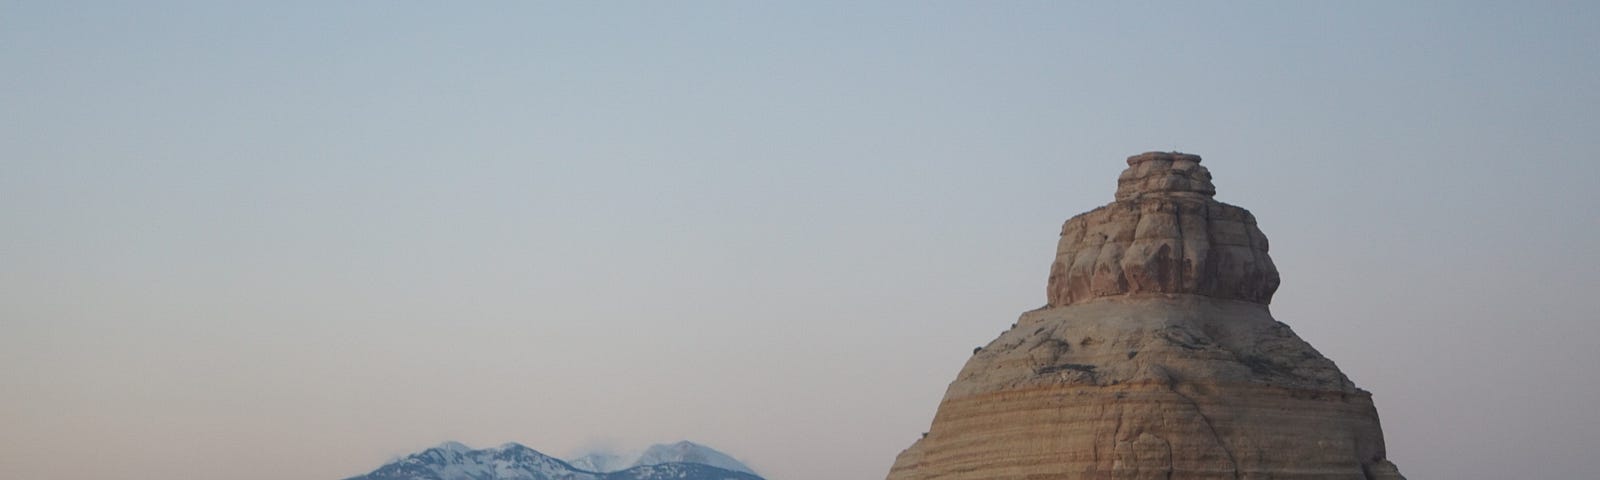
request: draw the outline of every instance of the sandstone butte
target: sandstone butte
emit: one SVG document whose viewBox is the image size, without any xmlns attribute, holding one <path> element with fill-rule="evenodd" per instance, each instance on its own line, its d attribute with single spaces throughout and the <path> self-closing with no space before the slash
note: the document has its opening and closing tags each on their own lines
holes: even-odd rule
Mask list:
<svg viewBox="0 0 1600 480">
<path fill-rule="evenodd" d="M 1211 176 L 1195 154 L 1152 152 L 1129 157 L 1113 202 L 1065 221 L 1048 281 L 1046 307 L 1024 313 L 1010 329 L 975 353 L 948 388 L 928 432 L 896 458 L 888 480 L 1104 479 L 1403 479 L 1388 459 L 1372 394 L 1356 387 L 1334 364 L 1270 314 L 1268 305 L 1281 280 L 1254 217 L 1245 209 L 1216 201 Z"/>
</svg>

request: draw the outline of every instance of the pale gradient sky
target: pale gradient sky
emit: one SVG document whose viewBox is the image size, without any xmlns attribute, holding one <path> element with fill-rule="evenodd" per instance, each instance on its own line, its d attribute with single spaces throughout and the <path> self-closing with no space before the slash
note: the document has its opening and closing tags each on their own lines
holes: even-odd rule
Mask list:
<svg viewBox="0 0 1600 480">
<path fill-rule="evenodd" d="M 1600 306 L 1600 160 L 1600 9 L 1595 2 L 999 2 L 947 3 L 588 2 L 445 5 L 432 2 L 3 2 L 0 12 L 0 479 L 340 479 L 449 438 L 484 447 L 514 440 L 558 456 L 598 443 L 635 446 L 687 438 L 726 450 L 775 480 L 882 478 L 894 456 L 926 430 L 943 389 L 972 351 L 1041 303 L 1060 223 L 1110 200 L 1124 156 L 1152 149 L 1202 154 L 1224 200 L 1254 211 L 1285 279 L 1272 310 L 1375 396 L 1393 458 L 1412 479 L 1590 478 L 1600 440 Z"/>
</svg>

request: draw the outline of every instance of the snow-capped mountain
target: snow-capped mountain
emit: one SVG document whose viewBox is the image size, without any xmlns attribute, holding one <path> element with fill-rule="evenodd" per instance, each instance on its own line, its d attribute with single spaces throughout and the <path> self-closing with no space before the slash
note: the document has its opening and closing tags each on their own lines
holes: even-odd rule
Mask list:
<svg viewBox="0 0 1600 480">
<path fill-rule="evenodd" d="M 660 444 L 651 446 L 637 459 L 632 463 L 633 467 L 656 465 L 670 463 L 689 463 L 702 464 L 732 471 L 748 473 L 754 475 L 754 471 L 744 464 L 728 455 L 706 446 L 687 441 L 682 441 L 672 444 Z"/>
<path fill-rule="evenodd" d="M 516 443 L 510 443 L 494 448 L 475 450 L 457 442 L 447 442 L 389 463 L 365 475 L 354 477 L 346 480 L 763 480 L 759 477 L 746 471 L 733 471 L 706 464 L 677 462 L 642 465 L 615 472 L 599 472 L 581 468 Z"/>
<path fill-rule="evenodd" d="M 576 469 L 565 462 L 516 443 L 508 443 L 496 448 L 476 450 L 456 442 L 446 442 L 440 445 L 406 457 L 383 466 L 366 475 L 354 477 L 350 480 L 599 480 L 596 474 Z"/>
</svg>

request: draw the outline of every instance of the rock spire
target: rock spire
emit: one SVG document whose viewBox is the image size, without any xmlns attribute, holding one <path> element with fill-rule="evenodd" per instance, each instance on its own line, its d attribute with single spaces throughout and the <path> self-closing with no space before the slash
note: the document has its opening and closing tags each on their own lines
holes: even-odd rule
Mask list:
<svg viewBox="0 0 1600 480">
<path fill-rule="evenodd" d="M 1372 394 L 1356 387 L 1335 365 L 1270 315 L 1267 305 L 1279 285 L 1279 275 L 1267 253 L 1267 241 L 1249 211 L 1213 200 L 1215 188 L 1198 155 L 1152 152 L 1129 157 L 1113 202 L 1066 221 L 1047 284 L 1047 307 L 1025 313 L 1010 329 L 976 352 L 948 388 L 928 433 L 896 458 L 888 480 L 1071 479 L 1295 479 L 1404 480 L 1387 457 Z"/>
</svg>

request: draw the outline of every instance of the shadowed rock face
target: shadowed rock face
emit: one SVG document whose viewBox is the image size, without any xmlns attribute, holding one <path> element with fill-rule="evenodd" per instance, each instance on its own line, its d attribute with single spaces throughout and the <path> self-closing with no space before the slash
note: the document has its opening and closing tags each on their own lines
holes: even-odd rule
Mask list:
<svg viewBox="0 0 1600 480">
<path fill-rule="evenodd" d="M 1068 479 L 1403 479 L 1387 458 L 1371 394 L 1356 387 L 1335 365 L 1270 315 L 1267 304 L 1280 282 L 1262 235 L 1248 211 L 1214 201 L 1210 175 L 1193 154 L 1151 153 L 1130 157 L 1113 203 L 1067 221 L 1050 278 L 1047 307 L 1024 314 L 1012 328 L 974 354 L 948 389 L 928 433 L 896 458 L 889 480 Z"/>
</svg>

